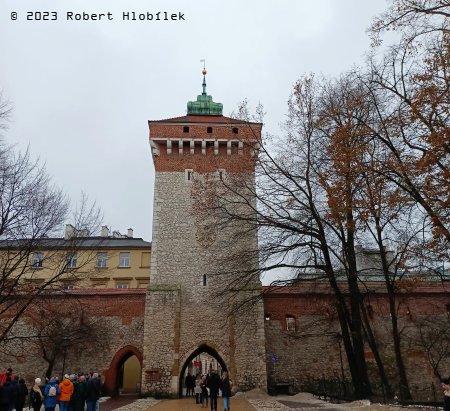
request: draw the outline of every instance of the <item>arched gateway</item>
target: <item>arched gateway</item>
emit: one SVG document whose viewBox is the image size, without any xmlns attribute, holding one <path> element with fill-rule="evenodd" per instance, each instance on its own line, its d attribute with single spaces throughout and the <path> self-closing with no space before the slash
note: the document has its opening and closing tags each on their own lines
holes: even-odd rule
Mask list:
<svg viewBox="0 0 450 411">
<path fill-rule="evenodd" d="M 224 278 L 224 262 L 233 261 L 235 251 L 257 250 L 257 233 L 255 228 L 244 226 L 217 229 L 210 221 L 215 219 L 208 211 L 209 207 L 198 207 L 208 196 L 199 189 L 199 182 L 208 181 L 218 185 L 233 175 L 239 174 L 250 186 L 254 181 L 255 153 L 261 134 L 262 124 L 237 120 L 222 116 L 222 104 L 214 102 L 206 92 L 206 81 L 203 77 L 203 93 L 193 102 L 189 102 L 187 115 L 159 121 L 149 121 L 150 137 L 155 174 L 153 229 L 150 285 L 147 291 L 143 347 L 142 393 L 147 394 L 173 396 L 179 396 L 186 361 L 206 342 L 208 347 L 218 353 L 223 364 L 229 371 L 235 387 L 239 390 L 247 390 L 256 387 L 267 388 L 265 353 L 264 315 L 262 300 L 240 313 L 229 314 L 226 300 L 217 298 L 219 294 L 223 296 L 229 281 Z M 262 285 L 257 278 L 232 297 L 235 301 L 255 297 Z M 244 266 L 254 268 L 255 262 L 237 261 Z"/>
<path fill-rule="evenodd" d="M 188 373 L 192 373 L 194 376 L 198 373 L 203 374 L 207 374 L 211 369 L 224 371 L 228 371 L 228 369 L 222 355 L 214 348 L 206 343 L 203 343 L 186 358 L 181 361 L 182 366 L 179 378 L 179 396 L 182 397 L 185 389 L 185 378 Z M 206 354 L 215 360 L 215 364 L 210 362 L 202 361 L 201 355 Z"/>
<path fill-rule="evenodd" d="M 104 382 L 103 389 L 105 393 L 110 396 L 114 396 L 119 394 L 120 382 L 120 378 L 121 376 L 123 381 L 123 367 L 127 360 L 132 357 L 135 356 L 140 364 L 142 365 L 142 354 L 135 346 L 127 345 L 118 351 L 114 356 L 111 362 L 109 369 L 105 372 L 104 377 Z"/>
</svg>

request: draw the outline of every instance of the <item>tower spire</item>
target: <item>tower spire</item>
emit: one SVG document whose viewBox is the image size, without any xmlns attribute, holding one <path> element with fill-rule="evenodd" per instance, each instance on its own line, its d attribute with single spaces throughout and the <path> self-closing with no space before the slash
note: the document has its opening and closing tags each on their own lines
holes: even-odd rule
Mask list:
<svg viewBox="0 0 450 411">
<path fill-rule="evenodd" d="M 216 103 L 212 100 L 212 96 L 208 95 L 206 91 L 206 75 L 207 73 L 205 63 L 205 59 L 202 59 L 203 65 L 202 73 L 203 75 L 202 90 L 202 94 L 197 96 L 197 101 L 189 101 L 187 105 L 187 115 L 213 115 L 220 116 L 222 115 L 223 105 L 220 103 Z"/>
<path fill-rule="evenodd" d="M 203 62 L 203 68 L 202 72 L 203 76 L 202 91 L 202 95 L 205 96 L 207 95 L 206 90 L 206 77 L 207 71 L 205 67 L 205 59 L 203 59 L 199 61 L 202 62 Z"/>
</svg>

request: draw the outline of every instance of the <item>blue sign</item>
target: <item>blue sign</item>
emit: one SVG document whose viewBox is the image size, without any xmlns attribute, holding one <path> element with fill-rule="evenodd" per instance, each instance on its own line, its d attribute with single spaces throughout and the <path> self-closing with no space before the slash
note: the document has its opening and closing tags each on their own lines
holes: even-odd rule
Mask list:
<svg viewBox="0 0 450 411">
<path fill-rule="evenodd" d="M 276 363 L 274 362 L 278 361 L 278 356 L 274 354 L 273 354 L 271 358 L 272 362 Z"/>
</svg>

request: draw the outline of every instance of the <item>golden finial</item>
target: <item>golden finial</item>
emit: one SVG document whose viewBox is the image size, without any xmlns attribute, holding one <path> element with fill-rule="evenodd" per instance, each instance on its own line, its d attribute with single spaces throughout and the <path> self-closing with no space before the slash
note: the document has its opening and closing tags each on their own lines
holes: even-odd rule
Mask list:
<svg viewBox="0 0 450 411">
<path fill-rule="evenodd" d="M 201 59 L 203 60 L 200 60 L 200 62 L 203 62 L 203 67 L 202 74 L 205 76 L 207 73 L 205 66 L 205 59 Z"/>
</svg>

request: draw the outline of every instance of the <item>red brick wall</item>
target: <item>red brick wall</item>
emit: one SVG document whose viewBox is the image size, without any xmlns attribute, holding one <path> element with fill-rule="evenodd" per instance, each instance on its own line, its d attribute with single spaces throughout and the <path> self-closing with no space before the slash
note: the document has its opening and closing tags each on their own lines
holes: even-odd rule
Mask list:
<svg viewBox="0 0 450 411">
<path fill-rule="evenodd" d="M 313 285 L 304 285 L 296 288 L 281 288 L 265 294 L 264 301 L 266 319 L 266 340 L 269 386 L 281 382 L 288 382 L 297 390 L 311 390 L 318 379 L 333 380 L 342 379 L 342 367 L 346 378 L 350 380 L 345 354 L 338 333 L 340 329 L 333 306 L 333 295 Z M 402 351 L 411 389 L 416 399 L 425 400 L 433 400 L 433 383 L 439 395 L 439 381 L 433 373 L 421 342 L 421 326 L 428 321 L 435 325 L 449 326 L 450 286 L 437 285 L 417 287 L 410 292 L 398 293 L 397 304 L 402 342 Z M 390 377 L 394 390 L 399 389 L 395 385 L 397 371 L 394 356 L 389 311 L 386 294 L 378 285 L 377 289 L 365 295 L 365 305 L 370 307 L 370 321 L 376 337 L 384 364 Z M 366 344 L 366 357 L 372 382 L 378 384 L 378 372 L 370 348 Z M 446 378 L 450 372 L 450 358 L 446 357 L 440 365 L 440 370 Z M 286 330 L 286 319 L 288 315 L 296 317 L 296 331 Z M 275 354 L 276 361 L 271 360 Z"/>
</svg>

